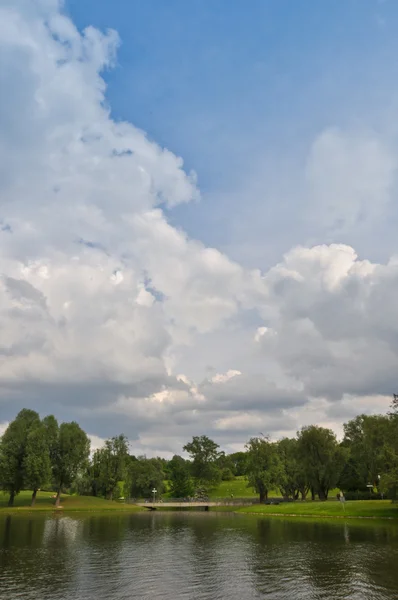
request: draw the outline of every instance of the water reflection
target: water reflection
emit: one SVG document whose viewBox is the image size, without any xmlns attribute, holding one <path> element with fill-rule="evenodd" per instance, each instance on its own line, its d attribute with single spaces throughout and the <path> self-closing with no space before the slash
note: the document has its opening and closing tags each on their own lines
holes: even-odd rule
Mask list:
<svg viewBox="0 0 398 600">
<path fill-rule="evenodd" d="M 131 515 L 71 516 L 8 516 L 0 519 L 0 598 L 58 600 L 69 598 L 89 600 L 160 599 L 230 600 L 270 598 L 276 600 L 292 597 L 298 600 L 311 599 L 395 600 L 398 596 L 398 538 L 396 524 L 390 523 L 358 526 L 349 522 L 334 523 L 290 521 L 209 513 L 176 513 L 169 512 Z"/>
</svg>

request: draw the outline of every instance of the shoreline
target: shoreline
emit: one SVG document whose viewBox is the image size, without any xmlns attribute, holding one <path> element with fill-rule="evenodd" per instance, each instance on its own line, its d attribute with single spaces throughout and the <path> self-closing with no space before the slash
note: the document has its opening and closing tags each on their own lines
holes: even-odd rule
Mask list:
<svg viewBox="0 0 398 600">
<path fill-rule="evenodd" d="M 339 515 L 321 515 L 317 514 L 293 513 L 276 513 L 254 512 L 243 512 L 235 511 L 235 514 L 250 516 L 273 517 L 277 517 L 311 519 L 311 520 L 316 519 L 322 520 L 323 519 L 343 519 L 366 520 L 387 520 L 398 521 L 398 514 L 396 517 L 390 516 L 373 516 Z"/>
</svg>

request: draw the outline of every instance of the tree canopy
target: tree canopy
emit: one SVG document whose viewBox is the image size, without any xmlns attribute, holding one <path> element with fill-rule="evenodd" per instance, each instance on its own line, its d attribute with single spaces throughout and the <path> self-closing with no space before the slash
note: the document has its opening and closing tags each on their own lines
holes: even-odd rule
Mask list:
<svg viewBox="0 0 398 600">
<path fill-rule="evenodd" d="M 158 498 L 167 491 L 170 496 L 182 498 L 205 496 L 221 482 L 244 477 L 248 486 L 258 493 L 261 501 L 266 500 L 271 490 L 289 499 L 306 499 L 309 489 L 313 498 L 327 499 L 330 491 L 337 486 L 341 490 L 359 497 L 361 493 L 369 497 L 369 488 L 393 498 L 398 495 L 398 400 L 395 394 L 389 413 L 382 415 L 359 415 L 344 424 L 344 438 L 339 442 L 331 429 L 313 425 L 302 428 L 295 437 L 272 441 L 266 436 L 251 437 L 246 444 L 245 450 L 229 454 L 221 450 L 217 443 L 206 435 L 195 436 L 182 447 L 189 456 L 188 460 L 176 454 L 169 460 L 163 457 L 152 458 L 130 456 L 127 437 L 121 434 L 108 439 L 90 456 L 90 443 L 86 434 L 76 422 L 59 424 L 52 414 L 41 419 L 36 411 L 28 409 L 21 410 L 7 428 L 0 440 L 0 488 L 9 495 L 9 506 L 13 505 L 15 498 L 23 488 L 32 490 L 32 506 L 35 501 L 38 490 L 45 487 L 56 492 L 56 505 L 59 506 L 61 490 L 102 496 L 111 499 L 122 496 L 150 498 L 155 488 Z"/>
</svg>

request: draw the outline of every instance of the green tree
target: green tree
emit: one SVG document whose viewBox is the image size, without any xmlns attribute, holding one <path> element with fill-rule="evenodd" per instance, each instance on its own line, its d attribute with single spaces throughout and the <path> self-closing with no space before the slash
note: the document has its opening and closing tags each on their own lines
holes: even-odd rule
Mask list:
<svg viewBox="0 0 398 600">
<path fill-rule="evenodd" d="M 57 492 L 55 505 L 58 507 L 60 503 L 60 496 L 62 488 L 71 484 L 77 476 L 78 472 L 85 466 L 88 460 L 90 448 L 90 442 L 86 434 L 75 421 L 70 423 L 63 423 L 59 426 L 57 438 L 54 448 L 53 474 L 55 483 L 57 488 Z"/>
<path fill-rule="evenodd" d="M 303 466 L 298 458 L 298 441 L 293 438 L 284 438 L 277 443 L 277 450 L 280 463 L 278 486 L 283 496 L 289 498 L 297 499 L 300 493 L 303 500 L 305 499 L 309 489 L 308 481 Z"/>
<path fill-rule="evenodd" d="M 181 456 L 175 455 L 169 463 L 169 469 L 171 488 L 170 490 L 174 498 L 187 498 L 193 496 L 194 492 L 194 487 L 190 472 L 190 465 L 188 461 L 184 460 Z"/>
<path fill-rule="evenodd" d="M 346 461 L 347 455 L 346 449 L 339 445 L 333 432 L 329 429 L 316 426 L 309 426 L 302 428 L 298 435 L 298 457 L 304 467 L 304 471 L 311 487 L 313 487 L 321 500 L 326 500 L 328 496 L 329 490 L 336 486 Z"/>
<path fill-rule="evenodd" d="M 235 478 L 234 473 L 234 464 L 229 455 L 228 455 L 223 451 L 221 451 L 216 462 L 217 466 L 221 473 L 221 479 L 224 481 L 230 481 Z"/>
<path fill-rule="evenodd" d="M 371 484 L 375 487 L 378 487 L 379 481 L 379 476 L 383 469 L 385 464 L 385 444 L 388 439 L 391 426 L 391 419 L 386 415 L 359 415 L 344 425 L 344 437 L 342 445 L 350 450 L 350 467 L 353 475 L 356 475 L 358 487 L 355 489 L 366 489 L 367 484 Z M 351 486 L 356 482 L 351 481 Z"/>
<path fill-rule="evenodd" d="M 130 464 L 131 496 L 137 498 L 151 498 L 153 489 L 157 489 L 158 498 L 163 494 L 165 489 L 164 482 L 164 474 L 162 461 L 156 458 L 147 459 L 146 457 L 140 457 L 135 460 L 130 460 Z"/>
<path fill-rule="evenodd" d="M 18 414 L 14 421 L 10 423 L 1 439 L 0 448 L 0 480 L 2 489 L 10 494 L 8 505 L 13 506 L 15 497 L 24 487 L 25 483 L 24 478 L 25 473 L 24 468 L 24 463 L 26 456 L 28 436 L 31 428 L 40 423 L 40 419 L 37 412 L 27 409 L 22 409 Z"/>
<path fill-rule="evenodd" d="M 34 506 L 38 489 L 51 481 L 51 463 L 49 443 L 46 426 L 42 421 L 32 426 L 27 436 L 25 455 L 23 463 L 24 475 L 24 484 L 32 490 L 32 495 L 31 506 Z"/>
<path fill-rule="evenodd" d="M 191 458 L 191 472 L 197 486 L 201 486 L 205 488 L 216 486 L 221 480 L 221 472 L 217 464 L 218 459 L 220 454 L 218 450 L 219 445 L 205 435 L 193 437 L 192 441 L 186 444 L 183 448 L 184 451 L 188 452 Z"/>
<path fill-rule="evenodd" d="M 58 444 L 59 427 L 58 423 L 56 419 L 53 415 L 49 415 L 44 417 L 42 421 L 43 424 L 46 429 L 46 436 L 48 444 L 50 456 L 51 463 L 52 467 L 55 462 L 56 452 Z"/>
<path fill-rule="evenodd" d="M 258 494 L 260 498 L 260 503 L 268 498 L 268 493 L 273 487 L 277 486 L 281 476 L 280 474 L 281 468 L 276 445 L 270 442 L 268 437 L 252 437 L 246 445 L 247 451 L 247 455 L 246 472 L 248 477 L 249 483 Z"/>
<path fill-rule="evenodd" d="M 128 441 L 126 436 L 122 434 L 106 440 L 104 447 L 98 450 L 94 454 L 93 461 L 96 466 L 98 474 L 98 486 L 104 490 L 104 494 L 109 500 L 113 500 L 113 495 L 118 486 L 119 482 L 125 479 L 126 475 L 128 460 Z"/>
<path fill-rule="evenodd" d="M 389 414 L 389 424 L 388 431 L 385 435 L 384 441 L 383 462 L 381 469 L 379 483 L 379 488 L 383 493 L 387 493 L 392 499 L 396 500 L 398 495 L 398 395 L 394 394 L 391 408 L 392 410 Z"/>
<path fill-rule="evenodd" d="M 229 454 L 229 458 L 233 466 L 233 472 L 235 476 L 244 476 L 246 472 L 247 454 L 248 453 L 241 451 Z"/>
</svg>

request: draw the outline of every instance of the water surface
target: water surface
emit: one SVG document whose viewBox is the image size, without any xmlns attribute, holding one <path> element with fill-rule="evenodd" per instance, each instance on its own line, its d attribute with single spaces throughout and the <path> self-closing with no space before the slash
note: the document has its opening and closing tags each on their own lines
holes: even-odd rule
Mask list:
<svg viewBox="0 0 398 600">
<path fill-rule="evenodd" d="M 212 513 L 157 512 L 130 515 L 18 516 L 0 517 L 0 599 L 50 600 L 174 600 L 179 599 L 200 600 L 285 599 L 310 600 L 398 600 L 398 527 L 390 521 L 380 525 L 373 523 L 357 525 L 350 523 L 307 522 Z"/>
</svg>

